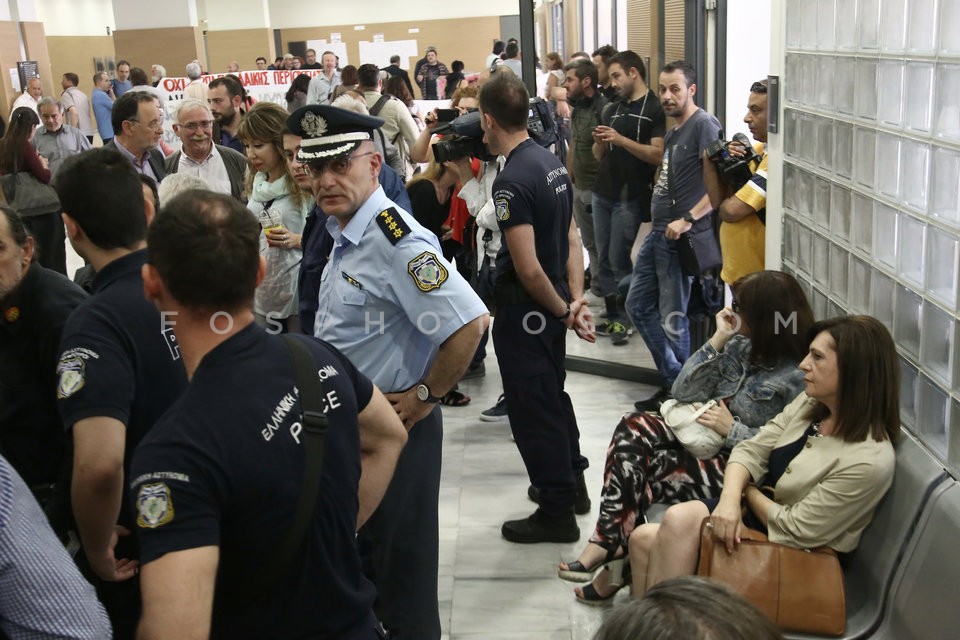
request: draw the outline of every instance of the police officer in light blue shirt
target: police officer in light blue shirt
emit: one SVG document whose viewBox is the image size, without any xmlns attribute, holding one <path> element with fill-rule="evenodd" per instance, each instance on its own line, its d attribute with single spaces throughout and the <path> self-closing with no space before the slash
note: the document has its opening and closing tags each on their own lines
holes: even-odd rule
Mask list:
<svg viewBox="0 0 960 640">
<path fill-rule="evenodd" d="M 435 640 L 441 636 L 437 598 L 438 551 L 438 504 L 442 432 L 441 414 L 437 403 L 465 372 L 488 320 L 486 307 L 459 273 L 443 257 L 435 236 L 387 197 L 377 181 L 383 158 L 375 150 L 372 135 L 384 120 L 325 105 L 308 105 L 291 114 L 287 124 L 291 132 L 302 137 L 298 160 L 308 166 L 318 206 L 329 216 L 327 227 L 335 243 L 320 283 L 314 335 L 333 344 L 384 391 L 408 430 L 410 436 L 381 506 L 361 532 L 361 541 L 372 545 L 371 557 L 379 599 L 376 609 L 392 638 Z"/>
</svg>

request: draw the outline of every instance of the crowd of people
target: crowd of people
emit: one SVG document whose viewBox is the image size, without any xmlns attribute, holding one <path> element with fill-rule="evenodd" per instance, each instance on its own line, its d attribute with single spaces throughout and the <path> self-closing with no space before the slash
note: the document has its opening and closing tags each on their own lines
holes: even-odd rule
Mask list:
<svg viewBox="0 0 960 640">
<path fill-rule="evenodd" d="M 729 155 L 748 160 L 749 178 L 735 183 L 709 155 L 721 123 L 695 103 L 697 72 L 683 60 L 665 65 L 652 80 L 639 54 L 606 46 L 568 58 L 549 53 L 538 97 L 524 86 L 519 42 L 497 42 L 483 72 L 469 78 L 458 60 L 447 69 L 430 46 L 409 75 L 395 55 L 389 66 L 343 67 L 331 51 L 256 59 L 257 68 L 320 69 L 293 79 L 284 105 L 249 100 L 233 62 L 227 75 L 205 83 L 198 62 L 189 63 L 183 99 L 167 104 L 153 88 L 167 70 L 117 63 L 116 79 L 97 73 L 89 100 L 74 73 L 63 74 L 61 96 L 43 97 L 39 79 L 29 80 L 0 142 L 0 180 L 57 196 L 45 209 L 0 205 L 0 630 L 11 637 L 132 638 L 438 638 L 438 511 L 443 407 L 467 406 L 459 381 L 484 375 L 491 336 L 504 393 L 480 418 L 508 422 L 529 476 L 533 514 L 501 525 L 510 543 L 577 542 L 581 535 L 575 516 L 593 510 L 573 400 L 565 389 L 566 336 L 625 344 L 636 330 L 651 354 L 664 385 L 616 424 L 606 458 L 596 527 L 577 558 L 557 568 L 583 604 L 605 604 L 628 584 L 637 600 L 608 618 L 596 638 L 646 637 L 664 624 L 688 624 L 688 638 L 716 618 L 717 637 L 780 637 L 754 608 L 720 587 L 687 576 L 695 572 L 701 521 L 732 551 L 746 525 L 790 546 L 852 552 L 891 482 L 898 430 L 898 368 L 893 340 L 879 321 L 859 315 L 815 322 L 809 302 L 793 276 L 764 269 L 767 84 L 750 87 L 746 122 L 757 144 L 725 143 Z M 696 419 L 718 442 L 709 457 L 687 449 L 660 413 L 665 403 L 715 403 Z M 688 273 L 679 252 L 685 233 L 716 228 L 723 265 L 713 273 Z M 701 345 L 692 343 L 688 316 L 697 304 L 715 314 L 716 331 Z M 531 97 L 548 104 L 549 142 L 529 131 Z M 66 240 L 86 263 L 71 282 L 66 277 Z M 171 114 L 180 149 L 163 148 L 164 115 Z M 451 109 L 416 110 L 415 92 L 426 101 L 449 97 Z M 661 524 L 645 522 L 652 503 L 671 504 Z"/>
</svg>

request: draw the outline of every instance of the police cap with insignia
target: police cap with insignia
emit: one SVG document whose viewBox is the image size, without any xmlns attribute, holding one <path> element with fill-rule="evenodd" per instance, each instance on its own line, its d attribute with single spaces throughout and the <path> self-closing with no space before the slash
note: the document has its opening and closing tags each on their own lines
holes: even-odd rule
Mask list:
<svg viewBox="0 0 960 640">
<path fill-rule="evenodd" d="M 327 105 L 307 105 L 292 112 L 287 121 L 287 126 L 291 133 L 302 137 L 301 146 L 296 159 L 303 163 L 310 163 L 351 153 L 364 141 L 373 140 L 373 131 L 385 124 L 383 119 Z"/>
</svg>

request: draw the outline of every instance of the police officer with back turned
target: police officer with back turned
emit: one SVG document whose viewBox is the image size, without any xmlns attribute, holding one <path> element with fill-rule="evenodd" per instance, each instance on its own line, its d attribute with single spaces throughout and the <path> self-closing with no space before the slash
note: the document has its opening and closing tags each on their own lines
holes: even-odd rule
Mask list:
<svg viewBox="0 0 960 640">
<path fill-rule="evenodd" d="M 509 541 L 521 543 L 576 541 L 580 536 L 573 512 L 590 510 L 582 473 L 588 464 L 579 447 L 579 432 L 570 398 L 564 390 L 566 330 L 572 328 L 584 340 L 595 341 L 591 314 L 583 298 L 583 264 L 579 233 L 572 216 L 572 186 L 566 169 L 554 155 L 537 144 L 527 133 L 529 98 L 522 81 L 509 74 L 496 74 L 480 91 L 480 109 L 484 140 L 491 152 L 508 158 L 493 186 L 493 201 L 504 241 L 497 259 L 495 292 L 498 314 L 493 330 L 511 427 L 540 506 L 530 517 L 503 523 L 502 534 Z"/>
</svg>

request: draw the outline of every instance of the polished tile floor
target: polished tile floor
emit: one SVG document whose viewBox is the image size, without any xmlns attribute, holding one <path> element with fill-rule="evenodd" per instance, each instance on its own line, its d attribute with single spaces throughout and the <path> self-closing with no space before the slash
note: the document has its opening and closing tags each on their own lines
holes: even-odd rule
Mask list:
<svg viewBox="0 0 960 640">
<path fill-rule="evenodd" d="M 499 535 L 502 521 L 528 516 L 536 507 L 526 497 L 529 480 L 507 424 L 480 422 L 479 412 L 493 405 L 500 392 L 500 378 L 494 354 L 488 349 L 485 377 L 461 382 L 461 390 L 473 399 L 468 407 L 444 407 L 444 452 L 440 504 L 440 561 L 439 590 L 444 639 L 551 640 L 590 640 L 608 609 L 582 605 L 573 598 L 573 584 L 557 579 L 556 568 L 561 559 L 574 559 L 595 525 L 605 451 L 615 424 L 637 399 L 655 390 L 643 385 L 578 373 L 568 374 L 567 389 L 572 398 L 581 433 L 581 448 L 592 464 L 585 474 L 593 503 L 592 513 L 578 517 L 582 540 L 575 544 L 513 545 Z M 618 603 L 629 598 L 625 589 L 615 598 Z M 606 344 L 595 347 L 598 356 L 610 346 Z M 590 350 L 579 349 L 580 355 L 588 355 Z"/>
</svg>

